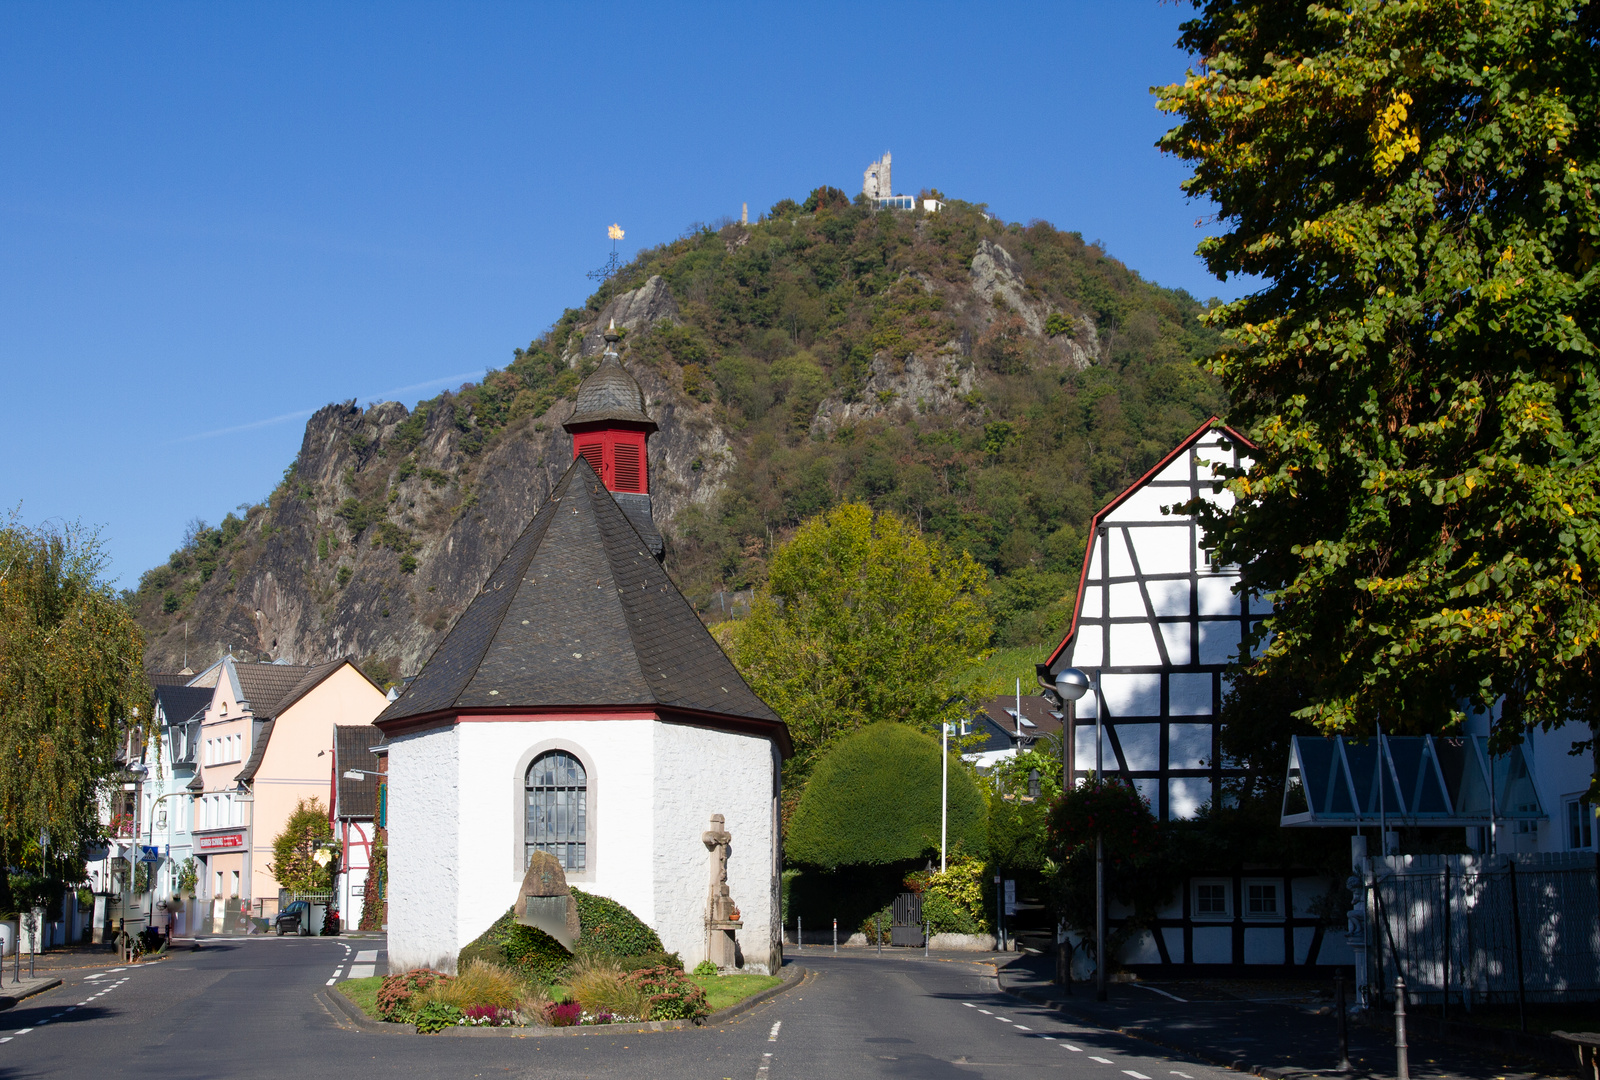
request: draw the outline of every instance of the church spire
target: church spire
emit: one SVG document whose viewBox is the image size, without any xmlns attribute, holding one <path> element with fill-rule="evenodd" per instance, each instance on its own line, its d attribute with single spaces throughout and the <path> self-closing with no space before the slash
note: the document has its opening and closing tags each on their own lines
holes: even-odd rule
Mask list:
<svg viewBox="0 0 1600 1080">
<path fill-rule="evenodd" d="M 664 548 L 653 521 L 647 451 L 648 436 L 659 428 L 645 410 L 644 394 L 636 381 L 622 365 L 615 347 L 622 337 L 613 320 L 605 332 L 606 350 L 597 369 L 579 386 L 572 415 L 562 425 L 572 435 L 574 458 L 585 459 L 659 558 Z"/>
</svg>

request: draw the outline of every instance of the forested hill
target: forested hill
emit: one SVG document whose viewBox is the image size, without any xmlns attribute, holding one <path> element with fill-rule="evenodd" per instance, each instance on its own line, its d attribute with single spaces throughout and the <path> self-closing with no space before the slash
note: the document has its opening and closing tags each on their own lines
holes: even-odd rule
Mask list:
<svg viewBox="0 0 1600 1080">
<path fill-rule="evenodd" d="M 1090 514 L 1224 402 L 1196 362 L 1219 347 L 1193 297 L 1149 283 L 1076 233 L 989 219 L 981 206 L 951 200 L 937 213 L 870 210 L 825 187 L 800 204 L 784 199 L 757 223 L 692 227 L 674 242 L 647 250 L 484 381 L 418 404 L 328 405 L 308 422 L 301 451 L 268 501 L 214 527 L 194 526 L 184 546 L 128 594 L 147 633 L 150 666 L 174 669 L 182 659 L 187 621 L 190 665 L 197 668 L 230 647 L 237 656 L 305 662 L 352 654 L 377 676 L 414 673 L 571 461 L 570 440 L 561 429 L 576 386 L 597 360 L 608 321 L 624 329 L 623 359 L 642 384 L 661 430 L 651 441 L 651 476 L 671 574 L 711 621 L 761 578 L 771 548 L 802 519 L 842 500 L 860 499 L 904 515 L 980 559 L 992 572 L 998 645 L 1045 642 L 1066 616 Z"/>
</svg>

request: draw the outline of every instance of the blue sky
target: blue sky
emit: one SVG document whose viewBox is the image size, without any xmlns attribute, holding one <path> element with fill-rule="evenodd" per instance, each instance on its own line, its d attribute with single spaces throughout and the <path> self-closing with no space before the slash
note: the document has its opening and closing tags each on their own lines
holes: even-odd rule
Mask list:
<svg viewBox="0 0 1600 1080">
<path fill-rule="evenodd" d="M 1013 220 L 1045 219 L 1095 240 L 1146 277 L 1202 297 L 1238 295 L 1238 283 L 1216 283 L 1193 256 L 1207 209 L 1181 195 L 1182 166 L 1151 146 L 1166 124 L 1147 88 L 1182 77 L 1189 60 L 1172 46 L 1188 7 L 1151 0 L 1030 5 L 364 4 L 7 4 L 0 7 L 0 363 L 6 394 L 0 513 L 100 526 L 121 586 L 168 555 L 193 517 L 211 520 L 269 493 L 298 449 L 305 415 L 331 400 L 419 400 L 501 364 L 591 291 L 584 274 L 606 259 L 608 223 L 625 227 L 624 254 L 673 238 L 692 223 L 752 212 L 827 182 L 855 193 L 867 162 L 891 149 L 898 190 L 935 187 Z"/>
</svg>

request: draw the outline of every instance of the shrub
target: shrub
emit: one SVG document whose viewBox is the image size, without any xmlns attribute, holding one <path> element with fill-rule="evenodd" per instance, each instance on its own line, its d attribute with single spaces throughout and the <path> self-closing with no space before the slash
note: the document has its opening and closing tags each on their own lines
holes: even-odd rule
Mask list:
<svg viewBox="0 0 1600 1080">
<path fill-rule="evenodd" d="M 700 962 L 693 971 L 693 974 L 697 976 L 713 976 L 719 973 L 718 966 L 708 959 Z"/>
<path fill-rule="evenodd" d="M 669 952 L 652 951 L 633 956 L 613 957 L 614 961 L 626 972 L 630 972 L 655 967 L 668 967 L 679 971 L 684 970 L 683 961 L 677 952 Z"/>
<path fill-rule="evenodd" d="M 577 946 L 583 950 L 605 953 L 615 956 L 638 956 L 649 953 L 663 953 L 664 947 L 657 933 L 623 905 L 608 898 L 573 889 L 572 894 L 576 902 L 581 932 Z"/>
<path fill-rule="evenodd" d="M 514 1009 L 524 1023 L 544 1022 L 545 1012 L 552 1002 L 548 989 L 544 985 L 534 984 L 525 986 Z"/>
<path fill-rule="evenodd" d="M 437 1001 L 452 1005 L 464 1011 L 476 1007 L 491 1007 L 509 1010 L 517 1005 L 524 989 L 522 980 L 513 971 L 479 960 L 472 960 L 463 966 L 458 976 L 448 981 L 437 982 L 422 993 L 420 1004 Z"/>
<path fill-rule="evenodd" d="M 983 886 L 985 870 L 984 861 L 957 852 L 947 862 L 947 869 L 942 872 L 924 872 L 911 875 L 904 881 L 907 887 L 922 894 L 922 907 L 924 918 L 933 933 L 979 934 L 989 932 Z"/>
<path fill-rule="evenodd" d="M 621 959 L 652 957 L 659 961 L 650 966 L 674 966 L 681 971 L 682 961 L 674 954 L 665 953 L 658 935 L 626 907 L 610 899 L 572 889 L 581 927 L 577 951 Z M 472 959 L 510 965 L 539 982 L 559 981 L 573 960 L 573 955 L 552 938 L 537 929 L 515 922 L 514 907 L 459 953 L 458 968 L 464 968 Z"/>
<path fill-rule="evenodd" d="M 337 869 L 332 861 L 318 862 L 317 852 L 331 843 L 333 836 L 327 810 L 318 797 L 301 799 L 282 830 L 273 840 L 274 859 L 267 867 L 281 886 L 293 892 L 306 893 L 329 890 Z"/>
<path fill-rule="evenodd" d="M 941 750 L 938 741 L 903 724 L 880 721 L 841 739 L 820 759 L 790 823 L 785 846 L 790 862 L 829 870 L 846 865 L 903 863 L 938 851 L 940 832 Z M 948 839 L 951 847 L 979 853 L 986 849 L 986 799 L 966 766 L 957 759 L 950 763 Z"/>
<path fill-rule="evenodd" d="M 552 1003 L 545 1008 L 543 1016 L 545 1022 L 548 1026 L 557 1027 L 574 1026 L 578 1024 L 582 1014 L 582 1007 L 577 1001 L 558 1004 Z"/>
<path fill-rule="evenodd" d="M 642 1018 L 648 1010 L 647 995 L 628 973 L 615 961 L 598 954 L 586 954 L 575 962 L 567 984 L 568 988 L 585 1013 L 596 1015 L 609 1014 L 614 1018 L 626 1017 L 632 1019 Z"/>
<path fill-rule="evenodd" d="M 652 1021 L 685 1019 L 700 1020 L 710 1013 L 705 992 L 682 971 L 669 968 L 652 968 L 634 972 L 629 977 L 646 997 L 648 1011 L 644 1018 Z"/>
<path fill-rule="evenodd" d="M 427 1034 L 434 1033 L 456 1025 L 463 1015 L 459 1008 L 441 1001 L 430 1001 L 416 1015 L 416 1028 L 419 1033 Z"/>
<path fill-rule="evenodd" d="M 430 969 L 413 969 L 402 974 L 391 975 L 384 978 L 376 998 L 377 1011 L 384 1020 L 394 1022 L 410 1022 L 414 1015 L 415 1007 L 420 1004 L 419 996 L 439 982 L 453 980 L 453 976 Z"/>
</svg>

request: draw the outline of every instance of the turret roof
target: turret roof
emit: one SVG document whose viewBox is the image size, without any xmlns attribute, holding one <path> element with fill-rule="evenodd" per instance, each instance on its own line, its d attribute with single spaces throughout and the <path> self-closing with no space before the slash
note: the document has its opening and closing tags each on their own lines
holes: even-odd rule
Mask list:
<svg viewBox="0 0 1600 1080">
<path fill-rule="evenodd" d="M 606 421 L 613 421 L 642 426 L 653 433 L 659 427 L 645 411 L 644 394 L 636 380 L 622 365 L 615 352 L 608 350 L 598 367 L 578 387 L 573 414 L 562 425 L 570 432 L 575 426 Z"/>
<path fill-rule="evenodd" d="M 674 585 L 589 463 L 579 456 L 408 688 L 375 721 L 392 734 L 406 720 L 441 719 L 461 710 L 510 712 L 555 707 L 640 706 L 729 719 L 768 734 L 789 754 L 789 733 L 777 715 L 751 690 Z"/>
</svg>

